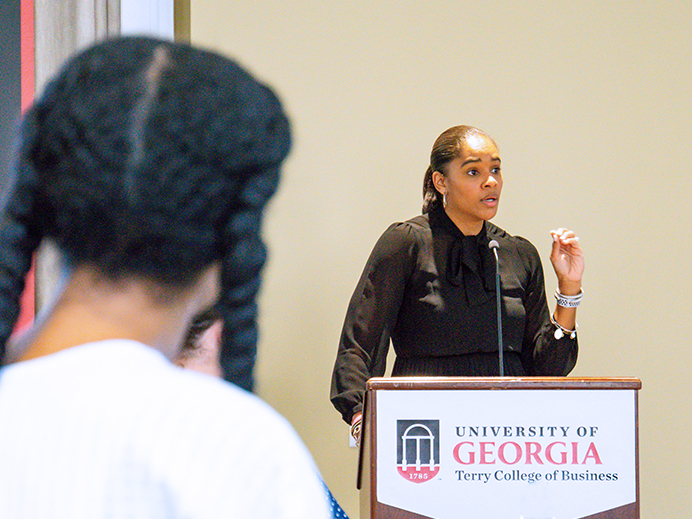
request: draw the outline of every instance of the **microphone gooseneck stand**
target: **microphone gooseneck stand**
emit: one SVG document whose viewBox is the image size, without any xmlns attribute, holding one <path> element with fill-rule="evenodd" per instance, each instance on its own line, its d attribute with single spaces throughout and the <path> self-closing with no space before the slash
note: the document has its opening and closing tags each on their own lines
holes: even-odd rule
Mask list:
<svg viewBox="0 0 692 519">
<path fill-rule="evenodd" d="M 498 252 L 499 245 L 496 240 L 490 240 L 488 247 L 494 251 L 495 263 L 496 298 L 497 327 L 498 335 L 498 349 L 499 371 L 499 376 L 504 377 L 503 339 L 502 326 L 501 289 Z"/>
</svg>

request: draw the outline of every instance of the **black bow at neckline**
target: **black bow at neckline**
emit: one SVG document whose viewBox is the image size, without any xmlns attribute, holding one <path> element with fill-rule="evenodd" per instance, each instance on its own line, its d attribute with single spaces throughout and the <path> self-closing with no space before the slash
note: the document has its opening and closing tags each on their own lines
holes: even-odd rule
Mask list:
<svg viewBox="0 0 692 519">
<path fill-rule="evenodd" d="M 478 235 L 464 235 L 448 216 L 444 210 L 440 209 L 437 216 L 451 238 L 447 259 L 446 277 L 449 282 L 456 286 L 464 287 L 468 306 L 477 306 L 483 304 L 495 296 L 494 263 L 493 253 L 488 246 L 490 240 L 487 236 L 485 222 Z"/>
</svg>

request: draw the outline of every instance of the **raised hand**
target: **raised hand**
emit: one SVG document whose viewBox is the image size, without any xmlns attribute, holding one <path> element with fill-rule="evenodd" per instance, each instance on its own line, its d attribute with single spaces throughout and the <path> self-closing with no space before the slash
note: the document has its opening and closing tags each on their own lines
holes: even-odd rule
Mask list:
<svg viewBox="0 0 692 519">
<path fill-rule="evenodd" d="M 573 231 L 565 228 L 558 228 L 560 229 L 550 231 L 553 241 L 550 259 L 558 279 L 558 283 L 559 291 L 565 295 L 575 295 L 580 291 L 584 266 L 584 258 L 579 239 Z"/>
</svg>

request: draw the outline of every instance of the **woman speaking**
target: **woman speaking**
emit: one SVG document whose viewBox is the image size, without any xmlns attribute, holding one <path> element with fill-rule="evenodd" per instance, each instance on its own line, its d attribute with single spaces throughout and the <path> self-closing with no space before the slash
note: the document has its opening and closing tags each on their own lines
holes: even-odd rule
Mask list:
<svg viewBox="0 0 692 519">
<path fill-rule="evenodd" d="M 443 132 L 434 143 L 424 181 L 423 214 L 405 222 L 392 224 L 376 243 L 348 306 L 332 378 L 331 402 L 358 434 L 365 382 L 371 377 L 384 375 L 390 338 L 396 354 L 392 376 L 496 376 L 501 373 L 498 358 L 498 331 L 494 252 L 488 245 L 497 245 L 501 281 L 503 372 L 510 376 L 565 376 L 572 370 L 577 360 L 576 309 L 582 297 L 581 283 L 584 266 L 582 251 L 574 232 L 561 228 L 550 232 L 553 241 L 550 259 L 557 277 L 556 307 L 551 315 L 546 299 L 543 270 L 537 250 L 527 239 L 512 235 L 489 222 L 497 214 L 503 183 L 500 155 L 495 141 L 483 131 L 469 126 L 455 126 Z"/>
</svg>

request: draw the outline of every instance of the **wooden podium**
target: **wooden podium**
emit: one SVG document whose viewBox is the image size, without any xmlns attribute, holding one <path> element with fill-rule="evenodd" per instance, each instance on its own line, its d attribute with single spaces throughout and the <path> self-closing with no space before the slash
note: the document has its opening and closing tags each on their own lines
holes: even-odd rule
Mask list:
<svg viewBox="0 0 692 519">
<path fill-rule="evenodd" d="M 399 377 L 370 379 L 366 386 L 363 427 L 358 474 L 362 519 L 639 519 L 638 464 L 638 392 L 642 382 L 635 378 L 466 378 Z"/>
</svg>

